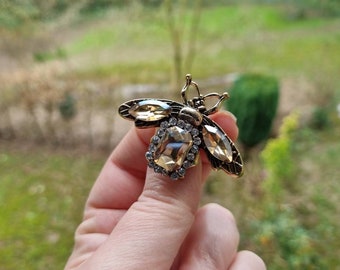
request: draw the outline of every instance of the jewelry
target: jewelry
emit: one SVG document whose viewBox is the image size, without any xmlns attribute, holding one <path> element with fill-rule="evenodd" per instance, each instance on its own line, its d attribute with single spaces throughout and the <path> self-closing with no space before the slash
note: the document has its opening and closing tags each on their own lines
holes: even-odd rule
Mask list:
<svg viewBox="0 0 340 270">
<path fill-rule="evenodd" d="M 163 99 L 136 99 L 123 103 L 119 108 L 119 114 L 125 119 L 134 121 L 137 128 L 159 127 L 155 134 L 151 139 L 148 149 L 145 155 L 149 167 L 153 168 L 156 173 L 160 173 L 168 176 L 174 180 L 184 177 L 187 169 L 196 165 L 200 147 L 204 150 L 211 164 L 214 169 L 221 169 L 233 176 L 238 177 L 242 175 L 243 171 L 243 164 L 242 159 L 235 145 L 223 130 L 212 120 L 207 116 L 218 111 L 220 104 L 229 97 L 228 92 L 221 95 L 217 93 L 211 93 L 203 96 L 200 92 L 197 83 L 193 82 L 190 73 L 186 77 L 186 83 L 182 89 L 181 93 L 183 104 L 171 100 Z M 190 87 L 194 87 L 197 92 L 197 96 L 191 99 L 187 99 L 187 92 Z M 206 108 L 205 101 L 212 98 L 217 98 L 217 103 L 209 109 Z"/>
</svg>

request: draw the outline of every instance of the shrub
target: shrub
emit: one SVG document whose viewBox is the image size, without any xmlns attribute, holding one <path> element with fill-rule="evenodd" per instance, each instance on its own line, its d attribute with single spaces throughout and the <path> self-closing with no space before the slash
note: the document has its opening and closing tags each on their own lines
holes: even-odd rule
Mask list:
<svg viewBox="0 0 340 270">
<path fill-rule="evenodd" d="M 65 59 L 67 56 L 66 50 L 62 48 L 57 48 L 56 50 L 52 51 L 47 51 L 37 52 L 33 53 L 33 57 L 36 62 L 45 62 L 56 59 Z"/>
<path fill-rule="evenodd" d="M 263 218 L 253 222 L 252 224 L 253 228 L 256 232 L 254 236 L 256 242 L 260 245 L 271 251 L 263 256 L 263 259 L 268 262 L 268 268 L 275 270 L 278 269 L 326 269 L 324 256 L 320 255 L 314 248 L 314 242 L 312 233 L 305 228 L 298 219 L 294 210 L 288 207 L 280 207 L 269 205 L 267 208 L 267 213 Z"/>
<path fill-rule="evenodd" d="M 279 84 L 277 79 L 273 77 L 255 74 L 245 74 L 236 80 L 230 91 L 231 95 L 230 101 L 228 104 L 228 108 L 237 118 L 240 131 L 239 136 L 240 141 L 247 147 L 252 147 L 264 140 L 268 137 L 277 110 L 279 97 Z"/>
<path fill-rule="evenodd" d="M 283 192 L 288 185 L 293 183 L 293 175 L 295 167 L 292 153 L 292 149 L 294 138 L 294 133 L 298 127 L 298 115 L 294 113 L 285 118 L 281 127 L 279 137 L 269 141 L 261 153 L 261 157 L 264 165 L 266 176 L 262 184 L 262 187 L 266 195 L 275 200 L 280 200 Z"/>
<path fill-rule="evenodd" d="M 322 130 L 326 128 L 329 124 L 329 118 L 328 113 L 326 108 L 322 107 L 316 107 L 314 110 L 309 124 L 311 128 L 318 130 Z"/>
<path fill-rule="evenodd" d="M 59 107 L 59 111 L 61 115 L 64 120 L 69 120 L 73 118 L 76 114 L 76 101 L 74 97 L 69 93 L 66 93 L 63 100 L 60 102 Z"/>
<path fill-rule="evenodd" d="M 325 263 L 324 257 L 314 248 L 315 242 L 315 237 L 307 227 L 305 227 L 291 201 L 286 203 L 283 195 L 292 190 L 292 185 L 296 183 L 295 179 L 296 165 L 294 161 L 294 143 L 298 126 L 298 115 L 294 113 L 285 117 L 279 132 L 279 137 L 274 139 L 269 140 L 261 155 L 265 171 L 265 178 L 261 185 L 265 195 L 265 199 L 262 202 L 263 215 L 251 224 L 255 230 L 255 240 L 259 245 L 263 246 L 268 250 L 274 251 L 265 255 L 264 259 L 271 262 L 270 269 L 325 269 L 324 263 Z"/>
</svg>

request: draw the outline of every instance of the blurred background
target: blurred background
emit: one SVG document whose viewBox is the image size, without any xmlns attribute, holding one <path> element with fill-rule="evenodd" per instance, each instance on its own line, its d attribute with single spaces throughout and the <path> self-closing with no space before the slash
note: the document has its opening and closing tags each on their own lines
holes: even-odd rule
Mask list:
<svg viewBox="0 0 340 270">
<path fill-rule="evenodd" d="M 0 0 L 0 253 L 0 269 L 62 269 L 72 249 L 74 231 L 81 218 L 86 197 L 107 156 L 132 125 L 117 115 L 117 108 L 124 101 L 139 97 L 171 98 L 180 101 L 180 91 L 185 81 L 185 74 L 191 73 L 193 78 L 206 93 L 228 91 L 231 97 L 225 106 L 237 116 L 240 132 L 238 144 L 245 160 L 245 175 L 237 181 L 220 172 L 213 173 L 206 186 L 202 203 L 216 202 L 234 211 L 241 233 L 241 248 L 256 251 L 265 261 L 269 269 L 340 269 L 340 186 L 338 182 L 340 174 L 340 2 L 336 0 L 263 1 L 151 0 Z"/>
</svg>

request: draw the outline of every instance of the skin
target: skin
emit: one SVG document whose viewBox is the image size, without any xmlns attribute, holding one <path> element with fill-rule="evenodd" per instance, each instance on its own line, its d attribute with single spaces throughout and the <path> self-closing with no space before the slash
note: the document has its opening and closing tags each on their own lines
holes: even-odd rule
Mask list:
<svg viewBox="0 0 340 270">
<path fill-rule="evenodd" d="M 93 187 L 86 203 L 83 220 L 75 232 L 75 247 L 64 269 L 178 269 L 185 270 L 196 269 L 222 269 L 237 270 L 244 269 L 261 270 L 266 268 L 261 258 L 249 251 L 238 251 L 239 234 L 234 217 L 230 211 L 216 204 L 209 204 L 199 208 L 199 204 L 202 188 L 211 169 L 209 163 L 202 151 L 201 158 L 196 166 L 189 169 L 183 179 L 176 181 L 171 181 L 168 177 L 157 174 L 148 168 L 144 156 L 151 138 L 154 133 L 154 129 L 140 129 L 132 128 L 109 157 Z M 229 112 L 218 112 L 211 116 L 224 130 L 233 141 L 237 139 L 238 131 L 234 117 Z"/>
</svg>

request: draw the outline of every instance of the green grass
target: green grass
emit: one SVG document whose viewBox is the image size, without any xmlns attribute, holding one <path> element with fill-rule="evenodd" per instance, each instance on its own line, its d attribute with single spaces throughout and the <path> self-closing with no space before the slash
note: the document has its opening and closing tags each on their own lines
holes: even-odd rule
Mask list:
<svg viewBox="0 0 340 270">
<path fill-rule="evenodd" d="M 1 147 L 0 162 L 0 204 L 1 208 L 0 223 L 0 261 L 1 269 L 46 269 L 62 269 L 72 248 L 74 231 L 82 216 L 82 210 L 87 194 L 99 171 L 104 159 L 98 159 L 85 155 L 69 155 L 65 153 L 56 153 L 52 150 L 38 148 L 20 151 L 5 147 Z"/>
<path fill-rule="evenodd" d="M 236 5 L 232 6 L 211 8 L 203 10 L 198 35 L 196 56 L 192 70 L 184 70 L 184 74 L 190 72 L 198 77 L 209 77 L 237 71 L 238 72 L 251 71 L 269 73 L 280 76 L 300 76 L 313 77 L 319 71 L 320 61 L 329 74 L 337 74 L 340 61 L 340 38 L 338 30 L 340 26 L 340 18 L 323 19 L 317 18 L 301 20 L 289 20 L 282 9 L 271 6 L 250 6 Z M 112 12 L 104 21 L 94 21 L 91 27 L 82 30 L 80 35 L 75 39 L 65 43 L 66 52 L 70 58 L 83 56 L 90 61 L 88 65 L 83 65 L 74 71 L 90 78 L 107 78 L 118 74 L 122 81 L 152 81 L 152 74 L 162 72 L 164 81 L 169 77 L 169 68 L 172 64 L 172 50 L 170 44 L 170 38 L 164 18 L 164 11 L 152 10 L 135 12 L 125 9 Z M 191 14 L 177 19 L 181 26 L 182 32 L 183 52 L 187 49 L 189 23 Z M 147 62 L 158 63 L 152 66 L 148 66 Z M 140 77 L 140 70 L 144 75 Z"/>
</svg>

